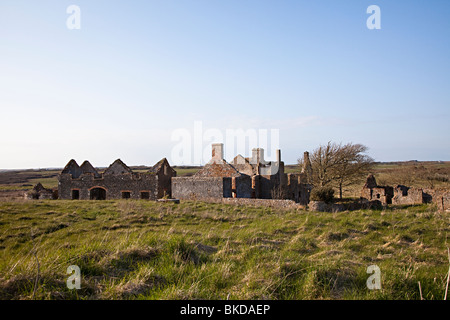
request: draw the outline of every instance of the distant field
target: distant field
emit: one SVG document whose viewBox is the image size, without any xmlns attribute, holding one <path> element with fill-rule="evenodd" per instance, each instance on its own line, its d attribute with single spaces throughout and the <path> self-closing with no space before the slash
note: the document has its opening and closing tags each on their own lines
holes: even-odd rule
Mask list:
<svg viewBox="0 0 450 320">
<path fill-rule="evenodd" d="M 420 299 L 419 280 L 424 299 L 442 299 L 445 291 L 446 276 L 449 266 L 447 251 L 450 228 L 449 216 L 436 213 L 434 206 L 392 207 L 383 211 L 366 210 L 336 213 L 322 213 L 183 201 L 180 205 L 141 200 L 91 201 L 22 201 L 0 201 L 0 299 L 263 299 Z M 81 268 L 81 290 L 70 290 L 66 287 L 67 269 L 71 264 Z M 369 290 L 365 284 L 368 278 L 367 267 L 376 264 L 381 270 L 381 290 Z"/>
</svg>

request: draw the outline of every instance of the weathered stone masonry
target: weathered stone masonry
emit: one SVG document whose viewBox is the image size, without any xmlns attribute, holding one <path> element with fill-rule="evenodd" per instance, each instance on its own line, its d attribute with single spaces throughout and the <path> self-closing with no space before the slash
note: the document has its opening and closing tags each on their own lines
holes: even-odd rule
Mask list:
<svg viewBox="0 0 450 320">
<path fill-rule="evenodd" d="M 193 177 L 178 177 L 172 179 L 173 196 L 180 199 L 201 199 L 206 200 L 228 198 L 278 199 L 290 199 L 296 202 L 307 204 L 309 200 L 309 193 L 311 186 L 302 182 L 304 175 L 284 174 L 284 164 L 281 160 L 281 151 L 277 150 L 277 161 L 264 161 L 264 150 L 261 148 L 252 149 L 252 158 L 245 158 L 240 155 L 236 156 L 230 164 L 223 157 L 223 144 L 212 144 L 212 159 L 200 170 Z"/>
<path fill-rule="evenodd" d="M 176 176 L 176 171 L 171 168 L 167 160 L 164 158 L 146 172 L 134 172 L 119 159 L 109 166 L 103 173 L 99 173 L 87 160 L 79 167 L 75 160 L 70 160 L 58 177 L 58 191 L 59 199 L 88 200 L 122 199 L 157 199 L 166 196 L 171 197 L 171 179 Z"/>
<path fill-rule="evenodd" d="M 48 199 L 57 199 L 58 195 L 57 190 L 54 190 L 46 188 L 40 183 L 39 183 L 30 191 L 25 193 L 24 195 L 25 199 L 32 199 L 36 200 L 39 199 L 43 200 Z"/>
<path fill-rule="evenodd" d="M 369 175 L 365 184 L 361 192 L 361 198 L 370 201 L 378 200 L 383 205 L 391 204 L 398 205 L 412 205 L 428 203 L 435 203 L 439 211 L 450 211 L 450 191 L 442 189 L 436 189 L 438 190 L 409 187 L 402 185 L 397 185 L 396 187 L 382 186 L 378 186 L 373 175 Z"/>
</svg>

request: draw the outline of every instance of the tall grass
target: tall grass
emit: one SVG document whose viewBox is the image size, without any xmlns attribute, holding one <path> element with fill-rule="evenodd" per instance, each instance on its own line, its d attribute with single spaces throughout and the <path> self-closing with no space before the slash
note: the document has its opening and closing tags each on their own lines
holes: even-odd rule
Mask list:
<svg viewBox="0 0 450 320">
<path fill-rule="evenodd" d="M 111 201 L 0 201 L 0 299 L 350 299 L 420 299 L 419 280 L 423 299 L 443 299 L 449 265 L 447 252 L 450 223 L 448 215 L 436 213 L 434 206 L 397 207 L 380 211 L 363 210 L 351 212 L 321 213 L 293 210 L 239 206 L 188 201 L 178 204 L 128 200 Z M 366 285 L 368 265 L 381 267 L 382 290 L 369 290 Z M 69 265 L 80 266 L 82 278 L 81 290 L 69 290 L 65 284 L 69 276 L 66 272 Z"/>
</svg>

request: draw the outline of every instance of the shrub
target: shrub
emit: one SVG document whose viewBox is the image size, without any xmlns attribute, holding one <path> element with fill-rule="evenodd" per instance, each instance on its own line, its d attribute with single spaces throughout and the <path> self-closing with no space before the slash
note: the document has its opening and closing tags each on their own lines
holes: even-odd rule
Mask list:
<svg viewBox="0 0 450 320">
<path fill-rule="evenodd" d="M 333 202 L 334 196 L 334 189 L 330 187 L 319 187 L 312 189 L 310 196 L 310 200 L 315 201 L 325 201 L 323 202 L 329 203 Z"/>
</svg>

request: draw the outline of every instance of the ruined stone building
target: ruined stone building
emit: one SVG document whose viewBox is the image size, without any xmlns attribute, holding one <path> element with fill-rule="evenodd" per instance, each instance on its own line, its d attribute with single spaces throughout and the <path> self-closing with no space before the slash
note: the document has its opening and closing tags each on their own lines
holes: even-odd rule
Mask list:
<svg viewBox="0 0 450 320">
<path fill-rule="evenodd" d="M 88 200 L 127 199 L 157 199 L 166 196 L 171 197 L 171 179 L 176 176 L 176 171 L 169 164 L 165 157 L 146 172 L 134 172 L 125 164 L 119 159 L 115 161 L 102 173 L 98 172 L 88 161 L 84 161 L 80 167 L 74 159 L 70 160 L 58 177 L 58 191 L 59 199 Z"/>
<path fill-rule="evenodd" d="M 260 148 L 256 148 L 252 150 L 252 157 L 248 159 L 238 154 L 230 164 L 223 157 L 223 144 L 212 144 L 212 158 L 204 167 L 191 177 L 177 177 L 172 179 L 172 190 L 174 198 L 185 199 L 205 199 L 241 198 L 276 199 L 289 199 L 306 204 L 309 199 L 309 195 L 310 187 L 301 181 L 301 175 L 289 174 L 284 174 L 284 164 L 281 160 L 281 152 L 277 149 L 277 157 L 276 161 L 266 161 L 264 158 L 264 149 Z"/>
<path fill-rule="evenodd" d="M 439 211 L 443 211 L 450 212 L 450 191 L 447 189 L 438 189 L 434 190 L 426 190 L 427 196 L 432 198 L 432 202 L 436 204 Z"/>
<path fill-rule="evenodd" d="M 394 195 L 392 201 L 393 204 L 408 204 L 406 205 L 428 203 L 432 200 L 430 195 L 425 192 L 422 188 L 417 188 L 409 187 L 402 185 L 397 185 L 394 189 Z"/>
<path fill-rule="evenodd" d="M 397 205 L 412 205 L 419 204 L 428 203 L 432 202 L 432 196 L 426 192 L 421 188 L 417 188 L 409 187 L 402 185 L 397 185 L 396 187 L 382 186 L 378 186 L 375 178 L 373 175 L 369 175 L 365 184 L 361 192 L 361 198 L 371 201 L 375 200 L 379 200 L 382 205 L 392 204 Z"/>
<path fill-rule="evenodd" d="M 312 184 L 313 172 L 312 165 L 309 156 L 309 152 L 305 151 L 304 154 L 301 173 L 302 181 L 307 184 Z"/>
<path fill-rule="evenodd" d="M 363 188 L 361 192 L 361 199 L 365 199 L 369 201 L 375 200 L 380 201 L 382 205 L 392 204 L 392 200 L 394 193 L 393 187 L 387 186 L 378 186 L 375 178 L 373 175 L 369 175 Z"/>
<path fill-rule="evenodd" d="M 24 195 L 25 199 L 31 199 L 35 200 L 40 199 L 40 200 L 51 199 L 57 199 L 58 197 L 58 191 L 56 190 L 45 188 L 39 181 L 31 191 L 25 193 Z"/>
</svg>

